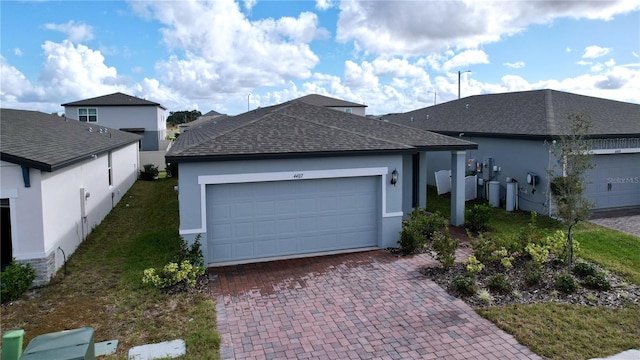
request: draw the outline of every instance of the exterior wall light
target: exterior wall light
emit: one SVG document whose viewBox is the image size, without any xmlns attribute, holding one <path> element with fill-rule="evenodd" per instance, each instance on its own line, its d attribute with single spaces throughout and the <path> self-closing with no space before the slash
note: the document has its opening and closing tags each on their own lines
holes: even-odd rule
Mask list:
<svg viewBox="0 0 640 360">
<path fill-rule="evenodd" d="M 391 174 L 391 178 L 390 183 L 395 186 L 398 180 L 398 176 L 399 174 L 395 168 Z"/>
</svg>

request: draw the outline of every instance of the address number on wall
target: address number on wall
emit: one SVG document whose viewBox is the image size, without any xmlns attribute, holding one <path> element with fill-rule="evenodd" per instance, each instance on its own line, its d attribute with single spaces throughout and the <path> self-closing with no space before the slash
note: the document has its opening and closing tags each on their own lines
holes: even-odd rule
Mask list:
<svg viewBox="0 0 640 360">
<path fill-rule="evenodd" d="M 295 173 L 293 176 L 294 179 L 302 179 L 304 175 L 303 173 Z"/>
</svg>

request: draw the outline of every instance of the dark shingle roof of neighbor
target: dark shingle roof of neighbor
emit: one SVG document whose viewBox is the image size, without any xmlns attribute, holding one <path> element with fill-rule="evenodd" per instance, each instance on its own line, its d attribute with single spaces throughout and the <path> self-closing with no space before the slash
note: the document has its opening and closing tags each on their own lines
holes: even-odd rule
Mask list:
<svg viewBox="0 0 640 360">
<path fill-rule="evenodd" d="M 211 110 L 205 114 L 201 115 L 201 117 L 214 116 L 224 115 L 214 110 Z"/>
<path fill-rule="evenodd" d="M 141 136 L 92 124 L 85 123 L 35 111 L 8 109 L 0 109 L 0 154 L 2 160 L 33 168 L 51 172 L 89 158 L 94 154 L 98 154 L 124 146 L 138 141 Z"/>
<path fill-rule="evenodd" d="M 144 99 L 118 92 L 111 94 L 78 101 L 63 104 L 60 106 L 156 106 L 166 110 L 161 104 Z"/>
<path fill-rule="evenodd" d="M 166 155 L 168 161 L 203 161 L 219 159 L 243 159 L 256 158 L 364 154 L 414 151 L 423 150 L 460 150 L 477 148 L 476 144 L 456 138 L 350 114 L 294 100 L 282 104 L 250 111 L 236 116 L 217 119 L 185 133 L 179 137 Z"/>
<path fill-rule="evenodd" d="M 463 132 L 467 135 L 518 137 L 552 137 L 568 134 L 571 121 L 567 118 L 573 114 L 586 114 L 592 123 L 591 135 L 600 137 L 640 135 L 640 105 L 546 89 L 529 91 L 494 94 L 488 94 L 472 96 L 404 113 L 384 115 L 383 119 L 396 123 L 446 134 L 457 134 Z"/>
<path fill-rule="evenodd" d="M 326 107 L 367 107 L 367 105 L 357 103 L 343 100 L 325 96 L 317 94 L 311 94 L 295 99 L 312 105 Z"/>
</svg>

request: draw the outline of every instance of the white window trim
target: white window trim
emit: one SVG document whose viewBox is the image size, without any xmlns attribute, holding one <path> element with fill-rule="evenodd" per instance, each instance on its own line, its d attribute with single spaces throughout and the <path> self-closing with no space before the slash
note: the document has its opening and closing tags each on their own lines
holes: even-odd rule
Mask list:
<svg viewBox="0 0 640 360">
<path fill-rule="evenodd" d="M 98 123 L 98 108 L 94 107 L 80 107 L 77 109 L 78 117 L 78 121 L 84 122 L 80 120 L 80 110 L 86 110 L 87 112 L 85 116 L 87 117 L 87 121 L 86 122 L 87 124 L 92 123 Z M 96 121 L 90 121 L 89 118 L 90 117 L 89 112 L 90 108 L 91 109 L 95 110 L 95 113 Z"/>
<path fill-rule="evenodd" d="M 206 186 L 211 185 L 240 183 L 273 182 L 276 181 L 298 181 L 314 179 L 324 179 L 375 176 L 380 176 L 381 192 L 381 218 L 399 217 L 403 217 L 403 212 L 394 212 L 390 213 L 386 211 L 387 185 L 387 176 L 389 172 L 389 168 L 385 167 L 378 167 L 376 168 L 356 168 L 340 169 L 318 170 L 307 170 L 276 172 L 212 175 L 206 175 L 198 176 L 198 184 L 200 185 L 201 219 L 201 227 L 194 229 L 182 229 L 179 231 L 180 235 L 207 233 L 206 198 Z"/>
</svg>

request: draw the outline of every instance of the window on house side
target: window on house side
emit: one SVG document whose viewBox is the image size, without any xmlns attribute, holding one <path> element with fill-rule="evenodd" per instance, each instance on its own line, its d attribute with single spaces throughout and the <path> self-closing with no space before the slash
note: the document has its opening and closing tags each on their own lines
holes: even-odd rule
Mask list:
<svg viewBox="0 0 640 360">
<path fill-rule="evenodd" d="M 350 108 L 346 108 L 345 111 L 347 113 L 352 113 L 352 109 Z"/>
<path fill-rule="evenodd" d="M 79 108 L 78 111 L 78 120 L 82 122 L 97 122 L 97 109 L 95 108 Z"/>
</svg>

